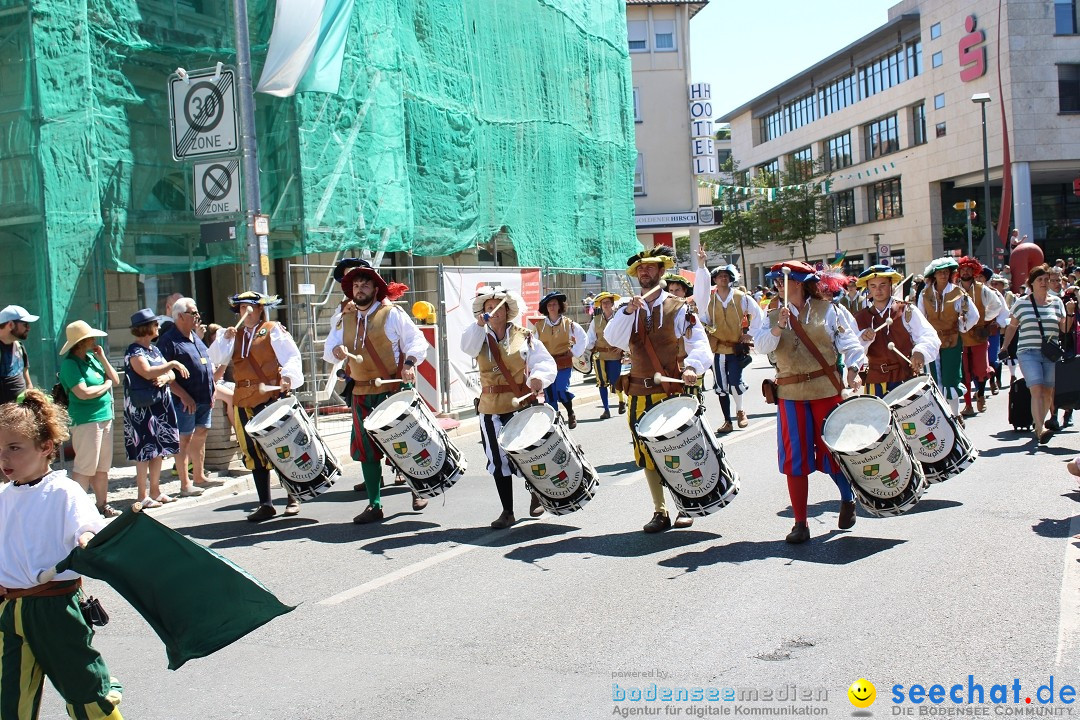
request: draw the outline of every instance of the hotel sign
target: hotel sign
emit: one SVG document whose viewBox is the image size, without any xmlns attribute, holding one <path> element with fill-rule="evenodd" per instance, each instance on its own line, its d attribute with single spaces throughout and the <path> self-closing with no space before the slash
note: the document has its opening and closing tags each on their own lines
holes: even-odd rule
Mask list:
<svg viewBox="0 0 1080 720">
<path fill-rule="evenodd" d="M 698 224 L 698 213 L 694 211 L 682 213 L 656 214 L 640 215 L 635 215 L 635 225 L 638 227 L 661 226 L 692 226 Z"/>
</svg>

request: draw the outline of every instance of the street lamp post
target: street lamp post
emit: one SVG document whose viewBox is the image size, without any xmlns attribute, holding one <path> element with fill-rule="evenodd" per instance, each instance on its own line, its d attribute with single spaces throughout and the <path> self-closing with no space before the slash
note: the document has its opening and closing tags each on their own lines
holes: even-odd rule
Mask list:
<svg viewBox="0 0 1080 720">
<path fill-rule="evenodd" d="M 980 105 L 981 115 L 983 153 L 984 218 L 985 222 L 985 230 L 990 256 L 988 264 L 993 267 L 995 263 L 996 243 L 993 238 L 992 224 L 990 210 L 990 190 L 987 129 L 986 118 L 986 106 L 991 100 L 989 93 L 974 93 L 970 100 Z"/>
</svg>

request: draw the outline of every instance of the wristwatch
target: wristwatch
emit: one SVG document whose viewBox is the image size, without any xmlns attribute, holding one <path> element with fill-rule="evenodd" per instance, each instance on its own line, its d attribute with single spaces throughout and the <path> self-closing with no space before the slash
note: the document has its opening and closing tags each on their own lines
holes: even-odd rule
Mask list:
<svg viewBox="0 0 1080 720">
<path fill-rule="evenodd" d="M 403 365 L 406 367 L 414 367 L 416 363 L 415 359 L 409 358 L 408 358 L 404 361 Z"/>
</svg>

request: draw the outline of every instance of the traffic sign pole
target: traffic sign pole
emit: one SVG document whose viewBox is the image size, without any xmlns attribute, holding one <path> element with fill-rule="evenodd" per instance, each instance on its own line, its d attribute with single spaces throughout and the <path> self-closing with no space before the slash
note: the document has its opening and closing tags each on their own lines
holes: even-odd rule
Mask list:
<svg viewBox="0 0 1080 720">
<path fill-rule="evenodd" d="M 240 113 L 240 126 L 245 206 L 245 230 L 249 271 L 249 289 L 262 293 L 267 293 L 268 258 L 260 250 L 259 238 L 255 234 L 254 217 L 261 212 L 261 196 L 258 165 L 253 89 L 251 80 L 250 49 L 246 0 L 234 0 L 234 24 L 237 55 L 238 102 Z"/>
</svg>

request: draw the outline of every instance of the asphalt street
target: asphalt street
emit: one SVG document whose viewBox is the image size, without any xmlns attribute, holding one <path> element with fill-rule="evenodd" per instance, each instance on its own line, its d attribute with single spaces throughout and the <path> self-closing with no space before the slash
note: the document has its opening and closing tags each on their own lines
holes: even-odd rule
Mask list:
<svg viewBox="0 0 1080 720">
<path fill-rule="evenodd" d="M 863 676 L 878 687 L 873 716 L 893 715 L 892 686 L 968 684 L 1021 683 L 1020 706 L 1054 675 L 1056 685 L 1080 683 L 1080 546 L 1079 493 L 1064 464 L 1078 449 L 1078 434 L 1069 428 L 1043 447 L 1006 426 L 1006 392 L 990 398 L 988 411 L 967 424 L 981 456 L 971 469 L 930 489 L 915 509 L 899 518 L 874 519 L 861 512 L 852 531 L 837 530 L 838 492 L 828 476 L 814 475 L 810 485 L 811 542 L 797 547 L 783 543 L 792 523 L 785 482 L 777 470 L 775 414 L 756 390 L 768 366 L 760 357 L 748 373 L 750 426 L 724 437 L 727 456 L 741 476 L 741 492 L 730 506 L 686 529 L 646 536 L 640 529 L 652 514 L 644 475 L 633 465 L 625 415 L 599 421 L 599 402 L 581 403 L 575 437 L 602 476 L 597 497 L 579 513 L 530 519 L 523 481 L 515 487 L 519 524 L 504 532 L 489 529 L 501 509 L 475 431 L 455 438 L 470 463 L 465 478 L 421 513 L 412 512 L 404 487 L 385 490 L 386 521 L 365 527 L 351 523 L 366 503 L 352 488 L 360 468 L 350 462 L 345 479 L 294 517 L 251 526 L 243 517 L 255 504 L 251 489 L 157 515 L 165 523 L 238 563 L 296 609 L 221 651 L 170 673 L 162 645 L 147 624 L 108 587 L 88 579 L 88 591 L 102 599 L 113 620 L 94 640 L 126 691 L 121 709 L 128 718 L 602 718 L 646 711 L 687 717 L 775 708 L 774 717 L 806 706 L 819 715 L 851 716 L 847 687 Z M 633 690 L 652 688 L 715 689 L 721 700 L 633 702 Z M 63 704 L 50 688 L 41 717 L 63 718 Z M 720 424 L 719 403 L 708 395 L 710 428 Z"/>
</svg>

